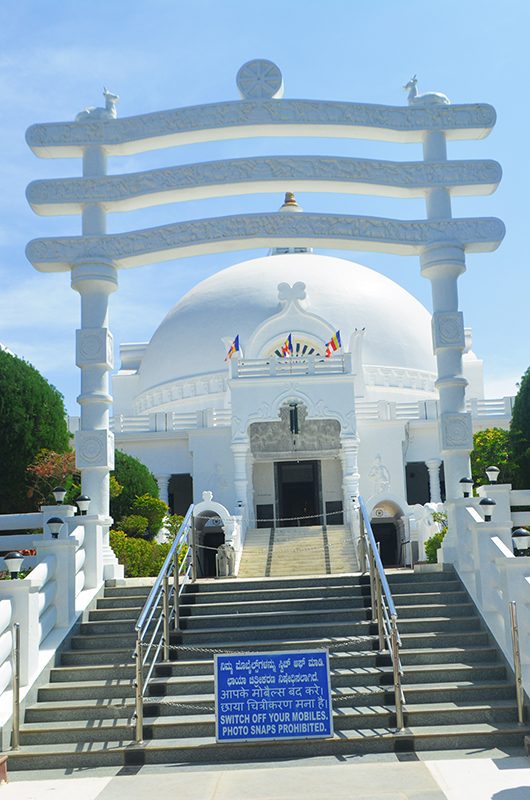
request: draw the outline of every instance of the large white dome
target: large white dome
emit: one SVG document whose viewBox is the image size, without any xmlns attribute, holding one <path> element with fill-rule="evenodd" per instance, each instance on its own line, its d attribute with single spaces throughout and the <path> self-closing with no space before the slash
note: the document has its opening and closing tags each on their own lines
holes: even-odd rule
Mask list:
<svg viewBox="0 0 530 800">
<path fill-rule="evenodd" d="M 224 336 L 232 339 L 238 333 L 243 349 L 257 327 L 280 310 L 277 284 L 301 282 L 306 284 L 306 299 L 301 303 L 307 311 L 323 318 L 341 332 L 343 343 L 347 348 L 352 331 L 364 327 L 363 364 L 436 372 L 431 341 L 431 316 L 422 304 L 392 280 L 366 267 L 348 260 L 311 253 L 290 253 L 264 257 L 241 263 L 222 271 L 199 283 L 172 308 L 156 331 L 147 347 L 139 369 L 139 395 L 174 381 L 216 373 L 226 373 Z"/>
</svg>

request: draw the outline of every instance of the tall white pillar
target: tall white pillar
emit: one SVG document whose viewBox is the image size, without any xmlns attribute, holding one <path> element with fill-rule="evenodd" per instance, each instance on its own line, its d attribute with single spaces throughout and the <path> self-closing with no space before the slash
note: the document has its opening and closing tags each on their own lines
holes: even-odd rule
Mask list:
<svg viewBox="0 0 530 800">
<path fill-rule="evenodd" d="M 440 475 L 440 470 L 442 462 L 440 459 L 431 459 L 425 462 L 428 469 L 429 478 L 430 500 L 431 503 L 438 503 L 442 502 L 441 494 Z"/>
<path fill-rule="evenodd" d="M 458 278 L 465 270 L 465 255 L 462 247 L 452 242 L 438 242 L 426 247 L 421 256 L 421 274 L 431 281 L 433 313 L 432 326 L 434 351 L 437 362 L 437 387 L 439 394 L 439 427 L 441 451 L 443 456 L 447 499 L 452 500 L 460 496 L 459 479 L 469 474 L 469 454 L 473 446 L 471 416 L 465 412 L 465 389 L 467 382 L 463 376 L 462 354 L 465 348 L 464 322 L 462 313 L 458 309 Z M 450 193 L 444 187 L 437 187 L 429 190 L 426 201 L 428 219 L 447 219 L 451 217 Z M 442 161 L 447 159 L 445 136 L 443 132 L 426 133 L 424 144 L 424 161 Z"/>
<path fill-rule="evenodd" d="M 237 508 L 245 508 L 248 500 L 248 473 L 247 466 L 249 450 L 249 439 L 232 442 L 231 448 L 234 460 L 234 482 Z"/>
<path fill-rule="evenodd" d="M 158 474 L 156 476 L 155 475 L 159 490 L 159 496 L 162 501 L 169 505 L 169 481 L 172 475 L 168 474 Z"/>
<path fill-rule="evenodd" d="M 356 436 L 341 436 L 341 445 L 340 456 L 342 465 L 343 481 L 343 507 L 346 518 L 351 518 L 353 506 L 359 495 L 359 484 L 360 476 L 358 470 L 358 460 L 359 438 Z"/>
<path fill-rule="evenodd" d="M 109 428 L 109 411 L 112 401 L 109 388 L 109 373 L 113 366 L 113 341 L 108 325 L 108 297 L 117 287 L 117 272 L 113 264 L 96 257 L 88 257 L 72 266 L 71 275 L 72 288 L 80 293 L 81 301 L 81 327 L 76 332 L 76 362 L 81 371 L 81 390 L 78 400 L 80 407 L 80 428 L 76 435 L 76 462 L 82 476 L 82 492 L 91 498 L 90 514 L 109 519 L 109 473 L 114 467 L 114 440 Z M 99 204 L 89 204 L 82 210 L 82 236 L 100 236 L 106 233 L 105 209 Z M 106 155 L 100 146 L 86 147 L 83 157 L 83 177 L 98 177 L 106 174 Z"/>
</svg>

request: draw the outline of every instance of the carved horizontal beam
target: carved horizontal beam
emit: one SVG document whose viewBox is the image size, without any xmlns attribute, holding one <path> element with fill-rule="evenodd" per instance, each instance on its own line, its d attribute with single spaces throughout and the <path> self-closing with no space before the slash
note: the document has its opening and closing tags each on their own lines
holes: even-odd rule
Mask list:
<svg viewBox="0 0 530 800">
<path fill-rule="evenodd" d="M 66 271 L 77 263 L 85 261 L 107 261 L 124 268 L 197 255 L 270 247 L 319 247 L 344 250 L 367 250 L 407 255 L 419 255 L 426 246 L 438 242 L 457 243 L 470 252 L 492 251 L 503 239 L 505 231 L 503 223 L 495 218 L 474 218 L 406 221 L 374 217 L 311 213 L 285 214 L 276 212 L 268 214 L 237 215 L 175 223 L 159 227 L 118 234 L 35 239 L 28 244 L 26 251 L 29 261 L 40 271 Z"/>
<path fill-rule="evenodd" d="M 477 104 L 418 106 L 392 106 L 331 101 L 318 101 L 298 99 L 270 99 L 233 101 L 188 107 L 117 119 L 97 119 L 88 117 L 81 121 L 34 124 L 27 130 L 26 141 L 39 157 L 80 157 L 87 146 L 100 145 L 111 155 L 128 155 L 149 150 L 200 142 L 261 136 L 308 136 L 342 138 L 364 138 L 400 142 L 422 142 L 427 131 L 446 131 L 448 139 L 479 139 L 487 136 L 497 120 L 494 108 L 487 104 Z"/>
<path fill-rule="evenodd" d="M 429 188 L 441 186 L 449 188 L 454 195 L 485 194 L 493 192 L 502 177 L 501 165 L 491 160 L 429 162 L 398 162 L 340 157 L 302 156 L 272 156 L 224 160 L 171 167 L 136 173 L 88 178 L 70 178 L 36 181 L 29 184 L 26 195 L 33 210 L 43 215 L 80 213 L 86 203 L 99 203 L 108 211 L 125 211 L 167 203 L 246 193 L 283 191 L 287 187 L 293 191 L 323 191 L 359 194 L 375 194 L 398 197 L 417 197 L 425 195 Z"/>
</svg>

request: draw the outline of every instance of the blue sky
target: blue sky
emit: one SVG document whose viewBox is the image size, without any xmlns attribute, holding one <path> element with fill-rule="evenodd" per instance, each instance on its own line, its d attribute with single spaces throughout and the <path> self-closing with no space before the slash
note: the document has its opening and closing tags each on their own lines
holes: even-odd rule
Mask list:
<svg viewBox="0 0 530 800">
<path fill-rule="evenodd" d="M 26 146 L 23 133 L 31 123 L 68 120 L 87 105 L 101 105 L 103 84 L 120 94 L 119 116 L 238 98 L 234 77 L 242 63 L 253 58 L 269 58 L 282 69 L 286 97 L 345 100 L 396 105 L 407 102 L 402 86 L 414 72 L 418 74 L 420 91 L 443 91 L 455 102 L 489 102 L 497 109 L 498 123 L 490 136 L 481 141 L 449 143 L 450 158 L 493 158 L 501 163 L 505 177 L 495 195 L 453 200 L 453 216 L 498 216 L 506 223 L 507 235 L 497 253 L 468 256 L 468 272 L 460 280 L 460 297 L 466 325 L 473 327 L 474 351 L 485 360 L 488 397 L 510 394 L 530 362 L 528 250 L 529 215 L 526 186 L 529 178 L 527 147 L 530 113 L 528 39 L 530 4 L 525 0 L 486 3 L 475 0 L 448 0 L 437 4 L 416 0 L 267 0 L 191 0 L 2 0 L 0 7 L 0 97 L 2 107 L 0 177 L 0 341 L 35 365 L 64 394 L 69 413 L 77 413 L 78 372 L 74 364 L 74 331 L 79 323 L 79 298 L 69 287 L 69 275 L 36 273 L 24 256 L 25 243 L 34 237 L 80 233 L 80 220 L 75 217 L 37 217 L 28 207 L 23 193 L 30 180 L 80 174 L 80 160 L 37 159 Z M 111 297 L 111 325 L 116 341 L 147 341 L 171 306 L 197 281 L 230 264 L 262 253 L 249 252 L 182 260 L 120 272 L 120 289 Z M 300 139 L 255 140 L 195 145 L 109 161 L 109 172 L 123 172 L 216 158 L 268 153 L 315 153 L 412 160 L 422 157 L 419 145 Z M 203 216 L 276 209 L 283 199 L 276 194 L 183 203 L 110 216 L 109 231 L 121 231 Z M 424 217 L 422 201 L 341 195 L 303 194 L 298 197 L 305 210 L 409 218 Z M 430 308 L 430 285 L 420 275 L 418 258 L 362 253 L 336 253 L 375 268 L 398 282 Z"/>
</svg>

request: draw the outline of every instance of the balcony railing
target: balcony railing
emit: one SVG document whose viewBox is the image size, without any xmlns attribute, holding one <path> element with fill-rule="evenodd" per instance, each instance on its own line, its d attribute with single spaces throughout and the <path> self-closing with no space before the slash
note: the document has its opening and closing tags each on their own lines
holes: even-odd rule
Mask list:
<svg viewBox="0 0 530 800">
<path fill-rule="evenodd" d="M 231 409 L 208 409 L 203 411 L 178 413 L 174 412 L 134 416 L 118 415 L 111 419 L 111 428 L 115 433 L 174 432 L 208 428 L 227 427 L 231 426 Z M 432 399 L 424 401 L 408 402 L 370 401 L 356 400 L 356 416 L 358 420 L 384 421 L 389 420 L 436 420 L 438 416 L 438 405 L 437 400 Z M 467 403 L 467 410 L 471 412 L 473 419 L 477 421 L 501 420 L 508 421 L 511 417 L 514 397 L 479 400 L 473 399 Z M 243 365 L 249 362 L 238 362 Z M 245 377 L 252 376 L 246 373 Z"/>
<path fill-rule="evenodd" d="M 317 375 L 346 374 L 351 373 L 351 358 L 349 353 L 335 354 L 330 359 L 322 356 L 294 356 L 282 358 L 272 357 L 268 359 L 237 359 L 232 362 L 231 378 L 235 379 L 250 378 L 296 376 L 296 377 Z"/>
</svg>

